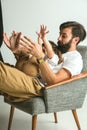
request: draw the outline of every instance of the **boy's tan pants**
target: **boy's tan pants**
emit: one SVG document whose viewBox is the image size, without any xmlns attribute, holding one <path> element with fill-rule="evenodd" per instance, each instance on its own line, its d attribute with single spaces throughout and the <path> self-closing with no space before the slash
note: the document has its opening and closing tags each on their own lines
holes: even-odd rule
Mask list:
<svg viewBox="0 0 87 130">
<path fill-rule="evenodd" d="M 36 96 L 42 96 L 42 93 L 41 88 L 42 88 L 39 82 L 36 78 L 31 77 L 25 74 L 14 67 L 11 66 L 3 63 L 1 61 L 0 63 L 0 91 L 8 95 L 7 98 L 12 101 L 22 101 L 30 98 Z"/>
</svg>

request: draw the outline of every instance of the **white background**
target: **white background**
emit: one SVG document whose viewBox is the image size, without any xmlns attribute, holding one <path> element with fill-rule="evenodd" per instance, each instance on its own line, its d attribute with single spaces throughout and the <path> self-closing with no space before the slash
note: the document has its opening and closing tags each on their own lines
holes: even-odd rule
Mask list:
<svg viewBox="0 0 87 130">
<path fill-rule="evenodd" d="M 21 31 L 23 34 L 29 36 L 35 40 L 37 40 L 37 38 L 35 32 L 39 30 L 39 26 L 42 24 L 48 25 L 47 26 L 50 31 L 50 32 L 48 35 L 48 39 L 52 40 L 56 42 L 59 32 L 59 25 L 63 22 L 71 20 L 80 22 L 80 23 L 84 25 L 87 31 L 87 0 L 1 0 L 2 2 L 3 19 L 4 27 L 4 32 L 6 32 L 10 37 L 10 35 L 13 30 L 17 31 Z M 51 118 L 49 116 L 51 115 L 48 115 L 48 119 L 46 114 L 40 117 L 41 116 L 38 117 L 42 119 L 42 122 L 39 119 L 38 127 L 37 125 L 38 129 L 46 129 L 55 130 L 59 129 L 64 130 L 77 130 L 77 128 L 70 111 L 70 113 L 65 111 L 65 112 L 58 113 L 59 121 L 58 125 L 55 125 L 55 123 L 53 123 L 53 114 Z M 16 110 L 15 112 L 15 116 L 14 121 L 12 128 L 13 130 L 17 129 L 22 130 L 26 129 L 27 130 L 30 128 L 31 124 L 31 117 L 28 117 L 28 115 L 20 111 Z M 1 105 L 0 114 L 0 118 L 1 124 L 5 123 L 3 124 L 5 125 L 0 125 L 0 130 L 4 130 L 8 127 L 7 126 L 9 115 L 9 108 L 8 104 L 5 104 L 0 97 Z M 81 124 L 82 130 L 87 130 L 87 103 L 86 101 L 82 109 L 78 110 L 79 119 Z M 4 43 L 3 44 L 1 50 L 5 62 L 7 62 L 11 64 L 15 64 L 15 59 L 13 55 L 10 50 L 6 47 Z M 87 38 L 85 41 L 80 44 L 86 45 L 87 43 Z M 19 112 L 20 112 L 20 116 L 19 117 Z M 29 122 L 29 118 L 30 120 L 30 125 Z M 65 114 L 65 119 L 64 117 Z M 86 100 L 87 101 L 87 97 Z"/>
<path fill-rule="evenodd" d="M 63 22 L 72 20 L 75 21 L 79 22 L 85 26 L 85 27 L 87 31 L 87 14 L 86 16 L 87 8 L 87 0 L 1 0 L 2 2 L 3 20 L 4 28 L 4 32 L 6 32 L 10 37 L 11 32 L 14 30 L 20 32 L 20 31 L 25 35 L 29 36 L 36 41 L 37 40 L 36 31 L 39 31 L 40 25 L 43 24 L 47 25 L 48 29 L 50 32 L 47 36 L 49 40 L 54 40 L 52 41 L 57 42 L 58 34 L 59 36 L 59 25 Z M 10 62 L 8 63 L 14 64 L 15 63 L 15 59 L 13 55 L 9 49 L 3 43 L 1 50 L 3 57 L 5 62 Z M 87 38 L 85 41 L 80 44 L 87 44 L 86 42 Z"/>
</svg>

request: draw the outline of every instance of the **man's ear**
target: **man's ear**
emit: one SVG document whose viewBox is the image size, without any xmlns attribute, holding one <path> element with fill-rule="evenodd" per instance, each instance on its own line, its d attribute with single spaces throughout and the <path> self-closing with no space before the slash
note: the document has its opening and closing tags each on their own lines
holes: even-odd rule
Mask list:
<svg viewBox="0 0 87 130">
<path fill-rule="evenodd" d="M 80 38 L 78 37 L 74 37 L 74 43 L 78 44 L 77 43 L 79 42 Z"/>
<path fill-rule="evenodd" d="M 80 39 L 79 37 L 75 37 L 76 44 L 77 43 L 78 43 Z"/>
</svg>

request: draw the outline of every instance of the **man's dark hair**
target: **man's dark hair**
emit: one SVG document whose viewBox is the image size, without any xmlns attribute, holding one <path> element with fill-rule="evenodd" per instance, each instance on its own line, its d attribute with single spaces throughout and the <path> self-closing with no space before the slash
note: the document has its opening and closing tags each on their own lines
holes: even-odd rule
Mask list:
<svg viewBox="0 0 87 130">
<path fill-rule="evenodd" d="M 65 28 L 70 27 L 72 28 L 72 33 L 73 37 L 79 37 L 79 39 L 80 39 L 78 43 L 81 41 L 83 41 L 86 37 L 86 31 L 84 27 L 84 26 L 79 23 L 75 21 L 67 21 L 69 22 L 65 22 L 61 24 L 59 30 L 60 28 L 60 31 Z"/>
</svg>

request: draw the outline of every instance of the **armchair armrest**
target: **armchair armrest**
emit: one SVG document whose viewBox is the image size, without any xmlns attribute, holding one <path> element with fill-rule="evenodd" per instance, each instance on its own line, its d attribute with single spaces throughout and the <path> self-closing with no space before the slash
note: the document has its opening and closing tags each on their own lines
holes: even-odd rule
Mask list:
<svg viewBox="0 0 87 130">
<path fill-rule="evenodd" d="M 87 71 L 84 71 L 84 72 L 78 75 L 74 76 L 71 78 L 67 80 L 54 84 L 55 85 L 46 86 L 45 89 L 47 89 L 60 86 L 61 85 L 72 82 L 76 80 L 80 80 L 79 79 L 87 77 Z"/>
<path fill-rule="evenodd" d="M 52 112 L 56 112 L 61 111 L 74 109 L 79 108 L 81 108 L 84 101 L 85 95 L 86 97 L 87 87 L 87 71 L 84 72 L 76 76 L 72 77 L 72 78 L 62 82 L 55 84 L 56 85 L 46 86 L 44 89 L 44 99 L 46 107 L 46 109 L 47 113 Z"/>
</svg>

